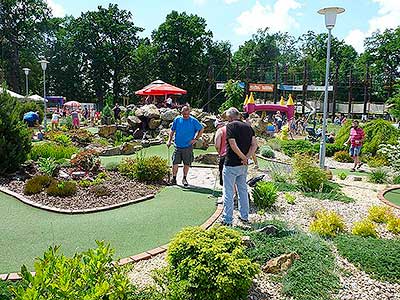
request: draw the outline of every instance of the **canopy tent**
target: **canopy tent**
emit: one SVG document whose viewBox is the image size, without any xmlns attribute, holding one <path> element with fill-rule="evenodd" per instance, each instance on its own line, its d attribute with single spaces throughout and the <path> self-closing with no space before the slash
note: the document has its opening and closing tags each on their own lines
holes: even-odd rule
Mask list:
<svg viewBox="0 0 400 300">
<path fill-rule="evenodd" d="M 45 99 L 42 97 L 36 94 L 28 97 L 26 98 L 29 100 L 37 101 L 39 102 L 43 102 Z M 48 100 L 45 101 L 48 102 Z"/>
<path fill-rule="evenodd" d="M 24 96 L 20 95 L 12 91 L 8 90 L 6 90 L 6 91 L 11 97 L 20 99 L 24 99 L 26 97 Z M 1 93 L 3 92 L 3 88 L 0 87 L 0 91 Z"/>
<path fill-rule="evenodd" d="M 145 96 L 157 96 L 176 95 L 180 95 L 185 94 L 188 92 L 187 91 L 164 82 L 160 80 L 158 80 L 153 82 L 147 86 L 138 91 L 135 92 L 136 95 Z"/>
</svg>

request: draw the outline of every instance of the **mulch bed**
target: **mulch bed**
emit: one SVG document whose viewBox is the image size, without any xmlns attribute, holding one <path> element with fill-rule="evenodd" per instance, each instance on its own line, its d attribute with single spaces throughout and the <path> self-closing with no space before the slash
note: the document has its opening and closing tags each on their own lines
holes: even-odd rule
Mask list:
<svg viewBox="0 0 400 300">
<path fill-rule="evenodd" d="M 49 196 L 44 192 L 30 196 L 24 195 L 28 199 L 37 203 L 51 207 L 63 209 L 75 210 L 92 209 L 122 203 L 156 193 L 164 186 L 160 183 L 156 184 L 148 184 L 127 178 L 121 175 L 117 172 L 107 172 L 109 179 L 102 184 L 110 191 L 109 196 L 97 196 L 91 191 L 91 187 L 84 188 L 79 186 L 77 192 L 74 196 L 65 198 Z M 0 178 L 0 184 L 10 190 L 23 195 L 25 181 L 14 177 L 15 178 Z"/>
</svg>

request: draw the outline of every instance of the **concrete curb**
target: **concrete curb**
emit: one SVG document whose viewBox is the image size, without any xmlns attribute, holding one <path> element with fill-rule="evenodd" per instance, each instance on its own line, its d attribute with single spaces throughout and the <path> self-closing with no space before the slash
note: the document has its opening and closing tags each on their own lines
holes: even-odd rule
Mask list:
<svg viewBox="0 0 400 300">
<path fill-rule="evenodd" d="M 379 192 L 378 195 L 379 200 L 380 200 L 387 205 L 388 205 L 395 208 L 400 209 L 400 206 L 393 203 L 389 201 L 384 197 L 385 193 L 386 193 L 395 189 L 399 189 L 400 187 L 400 185 L 396 185 L 389 188 L 387 188 Z"/>
</svg>

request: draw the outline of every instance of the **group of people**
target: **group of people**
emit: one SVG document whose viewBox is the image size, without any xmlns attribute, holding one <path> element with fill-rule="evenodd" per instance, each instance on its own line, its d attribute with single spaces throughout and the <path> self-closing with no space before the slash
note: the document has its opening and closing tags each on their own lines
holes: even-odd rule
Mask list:
<svg viewBox="0 0 400 300">
<path fill-rule="evenodd" d="M 257 149 L 257 144 L 254 131 L 248 123 L 241 120 L 241 114 L 236 108 L 232 107 L 225 112 L 227 120 L 226 124 L 222 121 L 216 121 L 217 130 L 215 144 L 219 154 L 220 158 L 219 164 L 220 168 L 220 182 L 223 187 L 223 201 L 224 205 L 223 222 L 226 225 L 231 225 L 233 220 L 234 197 L 236 189 L 239 201 L 239 205 L 240 219 L 244 222 L 248 222 L 249 208 L 249 201 L 246 182 L 248 166 Z M 179 164 L 183 162 L 183 176 L 182 185 L 188 186 L 187 176 L 191 165 L 194 159 L 193 146 L 202 135 L 204 131 L 204 129 L 200 122 L 194 117 L 190 115 L 190 106 L 184 106 L 181 110 L 181 115 L 175 118 L 172 124 L 167 144 L 168 149 L 174 140 L 175 149 L 172 157 L 173 163 L 171 184 L 177 184 L 177 176 Z"/>
</svg>

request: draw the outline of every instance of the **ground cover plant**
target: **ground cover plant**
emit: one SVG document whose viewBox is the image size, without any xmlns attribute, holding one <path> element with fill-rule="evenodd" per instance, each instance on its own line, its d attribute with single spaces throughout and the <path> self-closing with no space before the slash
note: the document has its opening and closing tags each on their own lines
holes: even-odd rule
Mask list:
<svg viewBox="0 0 400 300">
<path fill-rule="evenodd" d="M 36 194 L 41 192 L 51 184 L 54 180 L 53 178 L 47 175 L 36 175 L 27 181 L 24 187 L 24 194 L 27 195 L 31 195 Z"/>
<path fill-rule="evenodd" d="M 70 159 L 72 155 L 78 152 L 78 148 L 75 147 L 71 145 L 72 146 L 65 146 L 52 142 L 43 142 L 45 143 L 40 143 L 34 144 L 30 153 L 30 158 L 33 160 L 37 160 L 40 158 L 49 158 L 49 157 L 53 158 L 57 160 L 65 158 Z"/>
<path fill-rule="evenodd" d="M 53 181 L 46 190 L 46 191 L 49 196 L 62 197 L 69 197 L 74 195 L 77 191 L 77 187 L 76 182 L 72 181 Z"/>
<path fill-rule="evenodd" d="M 371 237 L 368 238 L 351 235 L 339 235 L 333 240 L 340 254 L 352 263 L 367 273 L 373 278 L 390 282 L 400 283 L 400 239 L 379 239 Z"/>
<path fill-rule="evenodd" d="M 278 191 L 274 183 L 270 182 L 263 181 L 259 181 L 253 189 L 252 192 L 253 199 L 255 206 L 259 209 L 264 209 L 271 208 L 276 201 L 278 197 L 277 191 Z"/>
<path fill-rule="evenodd" d="M 282 282 L 284 295 L 296 300 L 322 300 L 333 299 L 332 295 L 337 292 L 340 285 L 338 274 L 335 271 L 335 259 L 327 242 L 317 236 L 311 236 L 299 232 L 288 230 L 284 224 L 275 222 L 267 222 L 265 223 L 252 225 L 254 229 L 260 228 L 270 224 L 274 225 L 279 229 L 277 234 L 273 236 L 257 232 L 251 229 L 241 231 L 250 237 L 255 246 L 247 249 L 248 256 L 259 264 L 263 264 L 271 259 L 287 253 L 296 253 L 300 256 L 286 272 L 280 275 L 277 279 Z"/>
<path fill-rule="evenodd" d="M 378 169 L 373 169 L 368 175 L 369 181 L 373 183 L 380 184 L 387 183 L 389 180 L 389 175 L 388 170 L 387 170 L 383 168 L 376 168 Z"/>
<path fill-rule="evenodd" d="M 339 151 L 334 153 L 333 159 L 336 161 L 344 163 L 349 163 L 353 162 L 353 160 L 349 153 L 347 151 L 343 150 L 344 151 Z"/>
<path fill-rule="evenodd" d="M 275 158 L 275 154 L 273 150 L 270 146 L 266 145 L 264 145 L 260 148 L 260 152 L 261 156 L 265 157 L 266 158 Z"/>
<path fill-rule="evenodd" d="M 296 154 L 305 154 L 310 155 L 318 153 L 318 151 L 311 142 L 304 140 L 288 140 L 286 141 L 281 141 L 281 149 L 283 153 L 291 157 L 292 157 Z"/>
<path fill-rule="evenodd" d="M 387 223 L 392 216 L 393 218 L 393 213 L 391 208 L 387 206 L 381 206 L 373 205 L 375 206 L 371 206 L 368 210 L 368 219 L 369 219 L 374 222 L 379 223 Z"/>
<path fill-rule="evenodd" d="M 335 237 L 339 233 L 344 231 L 345 225 L 343 219 L 340 215 L 333 211 L 329 211 L 324 209 L 316 212 L 314 220 L 310 223 L 310 231 L 315 233 L 323 237 Z"/>
<path fill-rule="evenodd" d="M 55 175 L 55 173 L 58 167 L 58 163 L 57 162 L 54 158 L 50 157 L 46 158 L 40 158 L 38 161 L 38 167 L 40 172 L 47 175 L 51 176 Z"/>
<path fill-rule="evenodd" d="M 353 224 L 352 233 L 354 235 L 362 236 L 363 237 L 377 237 L 376 227 L 374 223 L 370 220 L 368 218 L 360 221 L 356 222 Z"/>
</svg>

